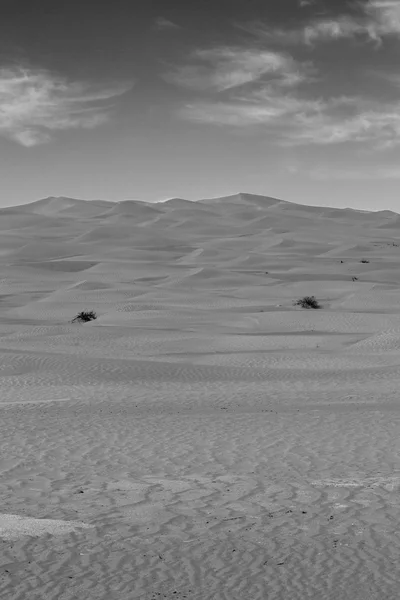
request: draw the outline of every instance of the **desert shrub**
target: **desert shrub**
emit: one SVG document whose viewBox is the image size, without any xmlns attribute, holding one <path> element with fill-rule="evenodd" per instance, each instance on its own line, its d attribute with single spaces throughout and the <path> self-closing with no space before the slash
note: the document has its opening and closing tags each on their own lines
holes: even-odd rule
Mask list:
<svg viewBox="0 0 400 600">
<path fill-rule="evenodd" d="M 91 310 L 87 311 L 83 310 L 85 311 L 80 311 L 74 318 L 71 323 L 78 322 L 83 323 L 91 321 L 97 319 L 97 315 L 95 311 Z"/>
<path fill-rule="evenodd" d="M 305 296 L 295 302 L 295 305 L 300 306 L 303 308 L 308 309 L 318 309 L 322 308 L 315 296 Z"/>
<path fill-rule="evenodd" d="M 369 260 L 363 259 L 359 262 L 366 264 L 369 263 Z"/>
</svg>

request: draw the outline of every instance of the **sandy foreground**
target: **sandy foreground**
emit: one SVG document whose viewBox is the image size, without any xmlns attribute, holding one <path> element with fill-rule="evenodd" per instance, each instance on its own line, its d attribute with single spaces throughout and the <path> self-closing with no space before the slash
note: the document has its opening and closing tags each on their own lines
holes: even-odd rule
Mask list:
<svg viewBox="0 0 400 600">
<path fill-rule="evenodd" d="M 201 600 L 384 600 L 399 598 L 400 564 L 400 216 L 388 211 L 375 213 L 303 206 L 242 194 L 228 198 L 192 203 L 177 199 L 163 204 L 84 202 L 61 198 L 0 210 L 0 597 L 5 600 L 115 600 L 171 598 Z M 322 302 L 322 310 L 304 310 L 293 306 L 294 299 L 313 294 Z M 69 323 L 81 309 L 96 309 L 99 319 L 84 325 Z"/>
</svg>

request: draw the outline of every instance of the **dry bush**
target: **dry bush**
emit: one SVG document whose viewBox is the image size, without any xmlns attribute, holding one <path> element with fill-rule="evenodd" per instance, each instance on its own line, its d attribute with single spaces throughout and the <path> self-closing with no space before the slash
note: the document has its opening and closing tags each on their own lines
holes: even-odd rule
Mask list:
<svg viewBox="0 0 400 600">
<path fill-rule="evenodd" d="M 76 315 L 72 321 L 73 324 L 75 322 L 84 323 L 97 319 L 97 315 L 95 311 L 92 310 L 88 311 L 82 310 L 84 311 L 81 311 Z"/>
<path fill-rule="evenodd" d="M 307 309 L 318 309 L 322 308 L 315 296 L 305 296 L 295 302 L 295 305 Z"/>
</svg>

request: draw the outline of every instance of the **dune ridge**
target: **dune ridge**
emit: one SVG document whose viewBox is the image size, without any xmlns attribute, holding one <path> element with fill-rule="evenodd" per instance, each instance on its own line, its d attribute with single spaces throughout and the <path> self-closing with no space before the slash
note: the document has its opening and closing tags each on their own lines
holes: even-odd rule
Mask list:
<svg viewBox="0 0 400 600">
<path fill-rule="evenodd" d="M 300 205 L 269 197 L 241 193 L 227 197 L 190 201 L 177 197 L 161 203 L 90 201 L 61 197 L 0 209 L 0 494 L 0 595 L 7 600 L 116 600 L 174 598 L 201 600 L 354 600 L 398 598 L 400 543 L 398 532 L 400 473 L 400 215 L 384 210 L 375 212 Z M 306 311 L 293 303 L 304 295 L 315 295 L 323 308 Z M 83 325 L 70 322 L 83 309 L 95 310 L 99 318 Z"/>
</svg>

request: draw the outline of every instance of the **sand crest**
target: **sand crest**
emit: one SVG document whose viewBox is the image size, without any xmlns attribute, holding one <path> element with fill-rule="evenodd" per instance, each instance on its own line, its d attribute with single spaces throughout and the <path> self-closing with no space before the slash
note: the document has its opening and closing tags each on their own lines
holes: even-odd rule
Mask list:
<svg viewBox="0 0 400 600">
<path fill-rule="evenodd" d="M 0 514 L 0 538 L 10 540 L 14 540 L 23 536 L 38 537 L 45 534 L 56 535 L 62 535 L 90 527 L 77 521 L 66 521 L 50 519 L 39 519 L 9 514 Z"/>
</svg>

